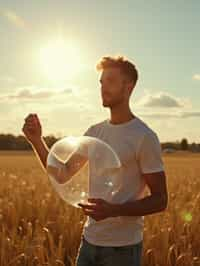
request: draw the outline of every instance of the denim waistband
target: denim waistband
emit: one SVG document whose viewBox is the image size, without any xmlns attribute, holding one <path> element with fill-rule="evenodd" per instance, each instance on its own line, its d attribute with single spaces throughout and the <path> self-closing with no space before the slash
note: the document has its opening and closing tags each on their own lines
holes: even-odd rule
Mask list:
<svg viewBox="0 0 200 266">
<path fill-rule="evenodd" d="M 81 237 L 84 242 L 89 245 L 100 249 L 103 248 L 107 248 L 105 247 L 111 248 L 118 249 L 122 248 L 120 249 L 136 246 L 141 245 L 143 244 L 143 240 L 137 243 L 125 245 L 123 246 L 101 246 L 93 244 L 88 242 L 82 234 L 82 237 Z"/>
</svg>

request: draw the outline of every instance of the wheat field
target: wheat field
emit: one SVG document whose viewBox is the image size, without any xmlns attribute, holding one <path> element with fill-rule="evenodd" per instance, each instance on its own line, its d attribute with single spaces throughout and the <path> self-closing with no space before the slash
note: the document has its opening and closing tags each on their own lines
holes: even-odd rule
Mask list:
<svg viewBox="0 0 200 266">
<path fill-rule="evenodd" d="M 0 158 L 0 266 L 19 265 L 58 265 L 75 265 L 75 260 L 79 246 L 82 228 L 86 218 L 81 209 L 77 209 L 67 204 L 56 194 L 51 185 L 36 156 L 31 152 L 14 152 L 0 151 Z M 178 152 L 173 154 L 167 154 L 163 155 L 167 177 L 167 182 L 169 194 L 169 202 L 166 211 L 151 215 L 145 216 L 143 253 L 143 266 L 200 266 L 200 154 L 195 154 Z"/>
</svg>

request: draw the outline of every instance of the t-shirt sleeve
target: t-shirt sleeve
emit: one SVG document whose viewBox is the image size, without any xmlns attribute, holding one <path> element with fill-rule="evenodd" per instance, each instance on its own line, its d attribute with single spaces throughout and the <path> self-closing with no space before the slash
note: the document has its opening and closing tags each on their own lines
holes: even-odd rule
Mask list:
<svg viewBox="0 0 200 266">
<path fill-rule="evenodd" d="M 92 136 L 93 132 L 93 126 L 91 126 L 84 132 L 83 136 Z"/>
<path fill-rule="evenodd" d="M 153 173 L 157 172 L 164 171 L 164 166 L 162 158 L 162 152 L 161 145 L 157 136 L 155 132 L 154 134 L 145 134 L 141 143 L 139 146 L 138 157 L 139 165 L 142 173 Z"/>
</svg>

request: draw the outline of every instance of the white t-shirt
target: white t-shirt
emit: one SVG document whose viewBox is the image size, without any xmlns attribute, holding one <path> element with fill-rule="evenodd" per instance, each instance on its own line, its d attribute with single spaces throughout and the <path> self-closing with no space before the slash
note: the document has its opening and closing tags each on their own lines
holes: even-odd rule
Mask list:
<svg viewBox="0 0 200 266">
<path fill-rule="evenodd" d="M 143 198 L 146 184 L 144 178 L 142 178 L 142 173 L 150 173 L 164 171 L 164 167 L 162 158 L 161 147 L 159 140 L 155 132 L 146 125 L 142 120 L 137 117 L 126 122 L 119 124 L 111 124 L 109 118 L 88 128 L 88 129 L 83 135 L 95 137 L 109 144 L 117 154 L 121 162 L 122 166 L 121 177 L 123 181 L 123 185 L 118 195 L 118 200 L 122 203 L 128 201 L 132 201 Z M 125 216 L 111 217 L 97 221 L 88 216 L 83 228 L 83 235 L 88 242 L 95 245 L 104 246 L 121 246 L 139 243 L 143 238 L 143 234 L 144 216 Z"/>
</svg>

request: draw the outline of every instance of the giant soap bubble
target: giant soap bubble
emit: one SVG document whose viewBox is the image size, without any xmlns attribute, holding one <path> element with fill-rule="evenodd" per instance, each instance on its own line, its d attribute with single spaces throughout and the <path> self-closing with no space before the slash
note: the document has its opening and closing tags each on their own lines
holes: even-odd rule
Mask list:
<svg viewBox="0 0 200 266">
<path fill-rule="evenodd" d="M 101 198 L 110 202 L 112 201 L 119 190 L 121 185 L 120 175 L 121 163 L 119 158 L 110 145 L 95 137 L 85 136 L 76 137 L 70 136 L 62 139 L 53 144 L 47 158 L 47 173 L 53 186 L 63 200 L 72 205 L 79 208 L 78 203 L 86 203 L 88 198 Z"/>
</svg>

